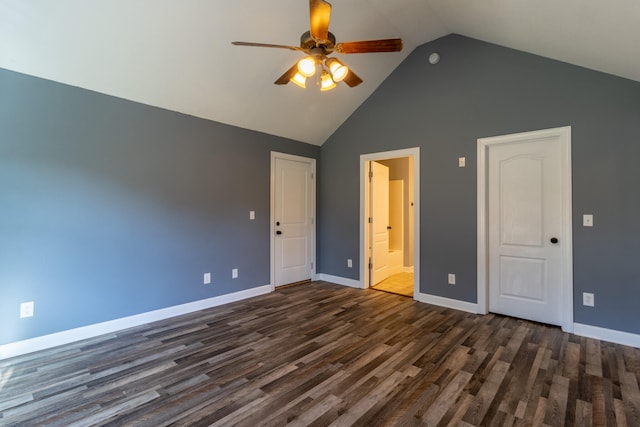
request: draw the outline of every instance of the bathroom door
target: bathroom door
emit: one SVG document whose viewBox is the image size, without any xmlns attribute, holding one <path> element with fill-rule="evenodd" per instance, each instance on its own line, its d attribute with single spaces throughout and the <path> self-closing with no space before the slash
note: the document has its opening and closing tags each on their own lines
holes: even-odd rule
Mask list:
<svg viewBox="0 0 640 427">
<path fill-rule="evenodd" d="M 389 168 L 377 162 L 372 161 L 370 164 L 371 194 L 370 198 L 371 204 L 370 230 L 372 248 L 371 249 L 371 286 L 375 285 L 388 277 L 389 227 Z"/>
</svg>

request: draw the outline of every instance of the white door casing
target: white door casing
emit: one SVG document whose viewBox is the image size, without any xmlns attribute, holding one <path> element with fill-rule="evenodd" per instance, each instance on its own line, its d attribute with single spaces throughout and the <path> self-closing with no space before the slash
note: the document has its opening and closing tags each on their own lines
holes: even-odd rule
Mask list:
<svg viewBox="0 0 640 427">
<path fill-rule="evenodd" d="M 371 213 L 370 218 L 372 247 L 371 248 L 371 286 L 376 285 L 388 277 L 389 227 L 389 168 L 377 162 L 370 162 L 371 192 L 370 196 L 371 204 Z"/>
<path fill-rule="evenodd" d="M 412 211 L 410 217 L 415 218 L 412 228 L 413 232 L 411 237 L 414 242 L 413 253 L 414 289 L 414 299 L 417 300 L 420 296 L 419 284 L 420 280 L 420 167 L 420 147 L 415 148 L 403 149 L 384 152 L 365 154 L 360 155 L 360 244 L 359 248 L 360 254 L 360 286 L 367 289 L 370 285 L 370 271 L 368 267 L 369 262 L 370 230 L 368 219 L 370 215 L 370 202 L 369 161 L 408 157 L 413 158 L 412 179 L 411 185 L 413 190 L 408 199 L 412 202 Z"/>
<path fill-rule="evenodd" d="M 562 326 L 564 330 L 572 329 L 573 316 L 572 291 L 571 189 L 570 156 L 570 127 L 478 139 L 478 311 L 482 313 L 489 311 Z"/>
<path fill-rule="evenodd" d="M 271 283 L 275 287 L 314 278 L 315 267 L 315 159 L 272 152 L 271 159 L 272 180 L 271 187 Z"/>
</svg>

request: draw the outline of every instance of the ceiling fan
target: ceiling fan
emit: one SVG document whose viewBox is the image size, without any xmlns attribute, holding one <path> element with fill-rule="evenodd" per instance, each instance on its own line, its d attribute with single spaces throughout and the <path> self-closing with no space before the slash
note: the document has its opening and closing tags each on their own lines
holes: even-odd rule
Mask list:
<svg viewBox="0 0 640 427">
<path fill-rule="evenodd" d="M 310 0 L 310 30 L 303 33 L 300 39 L 300 46 L 291 46 L 272 44 L 233 41 L 232 45 L 262 47 L 286 49 L 303 52 L 306 56 L 295 64 L 273 83 L 283 85 L 292 82 L 301 87 L 306 87 L 307 79 L 315 76 L 315 81 L 322 91 L 333 89 L 339 81 L 344 81 L 349 87 L 355 87 L 364 81 L 339 60 L 328 56 L 335 52 L 343 54 L 383 52 L 397 52 L 402 50 L 402 40 L 398 38 L 337 43 L 334 35 L 328 31 L 331 12 L 331 4 L 323 0 Z"/>
</svg>

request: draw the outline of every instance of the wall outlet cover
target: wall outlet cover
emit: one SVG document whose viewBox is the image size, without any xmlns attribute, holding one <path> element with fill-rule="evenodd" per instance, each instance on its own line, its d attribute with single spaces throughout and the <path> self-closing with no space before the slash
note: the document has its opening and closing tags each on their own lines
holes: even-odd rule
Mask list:
<svg viewBox="0 0 640 427">
<path fill-rule="evenodd" d="M 456 283 L 456 275 L 454 274 L 448 274 L 448 284 L 455 285 Z"/>
</svg>

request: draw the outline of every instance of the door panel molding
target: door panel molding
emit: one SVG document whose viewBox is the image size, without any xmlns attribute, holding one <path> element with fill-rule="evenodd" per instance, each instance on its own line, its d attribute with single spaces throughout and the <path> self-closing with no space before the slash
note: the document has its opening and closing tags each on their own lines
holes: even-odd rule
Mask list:
<svg viewBox="0 0 640 427">
<path fill-rule="evenodd" d="M 566 332 L 573 332 L 573 268 L 572 245 L 572 195 L 571 172 L 571 126 L 506 135 L 477 139 L 477 275 L 477 304 L 478 314 L 488 314 L 489 300 L 488 276 L 489 272 L 488 233 L 488 177 L 488 155 L 490 147 L 500 144 L 511 144 L 541 139 L 556 139 L 560 145 L 561 181 L 560 185 L 562 212 L 562 234 L 560 238 L 563 243 L 561 253 L 562 271 L 561 275 L 562 279 L 562 329 Z"/>
</svg>

